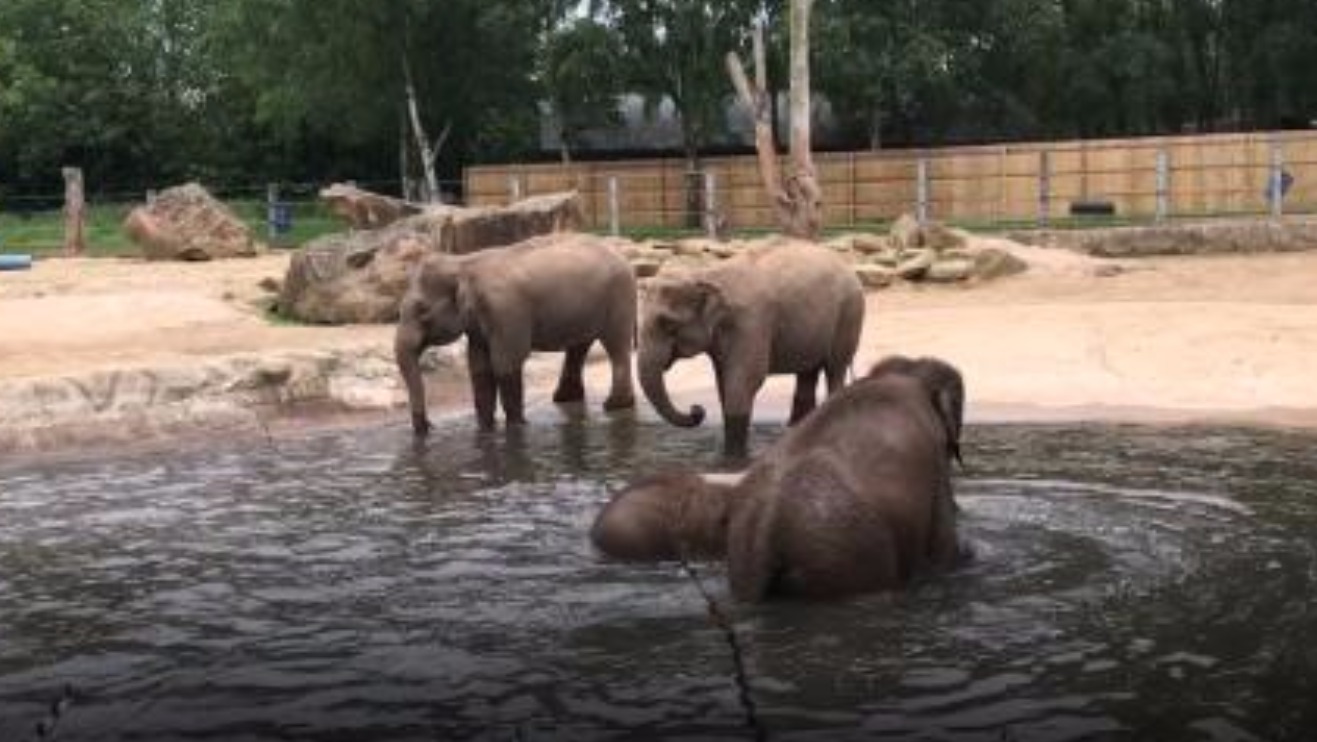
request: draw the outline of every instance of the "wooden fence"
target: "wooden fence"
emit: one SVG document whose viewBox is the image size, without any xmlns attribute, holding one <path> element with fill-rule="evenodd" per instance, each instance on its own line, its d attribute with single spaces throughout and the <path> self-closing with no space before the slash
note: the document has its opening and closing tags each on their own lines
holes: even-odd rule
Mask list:
<svg viewBox="0 0 1317 742">
<path fill-rule="evenodd" d="M 1110 202 L 1118 218 L 1141 219 L 1317 211 L 1317 131 L 1246 133 L 889 151 L 817 154 L 815 159 L 824 193 L 826 223 L 833 227 L 886 221 L 906 213 L 962 223 L 1043 223 L 1070 215 L 1074 203 Z M 754 156 L 705 158 L 700 172 L 687 172 L 684 160 L 670 159 L 469 167 L 464 174 L 468 205 L 499 205 L 523 196 L 575 188 L 582 194 L 588 225 L 595 229 L 699 226 L 710 213 L 733 228 L 774 227 L 772 210 L 761 186 Z M 1282 181 L 1284 198 L 1270 197 Z"/>
</svg>

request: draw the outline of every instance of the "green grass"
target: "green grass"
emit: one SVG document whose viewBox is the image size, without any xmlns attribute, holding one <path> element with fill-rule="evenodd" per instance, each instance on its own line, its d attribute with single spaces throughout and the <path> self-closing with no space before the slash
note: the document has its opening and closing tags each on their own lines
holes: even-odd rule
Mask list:
<svg viewBox="0 0 1317 742">
<path fill-rule="evenodd" d="M 346 231 L 346 225 L 316 202 L 293 202 L 292 230 L 271 241 L 267 229 L 265 203 L 258 201 L 234 201 L 227 203 L 251 229 L 256 237 L 278 248 L 296 247 L 316 237 L 329 233 Z M 64 219 L 60 210 L 21 215 L 0 211 L 0 251 L 12 253 L 29 253 L 38 257 L 58 255 L 63 253 Z M 102 204 L 88 207 L 86 231 L 89 257 L 122 257 L 140 255 L 140 249 L 125 236 L 121 224 L 135 204 Z"/>
</svg>

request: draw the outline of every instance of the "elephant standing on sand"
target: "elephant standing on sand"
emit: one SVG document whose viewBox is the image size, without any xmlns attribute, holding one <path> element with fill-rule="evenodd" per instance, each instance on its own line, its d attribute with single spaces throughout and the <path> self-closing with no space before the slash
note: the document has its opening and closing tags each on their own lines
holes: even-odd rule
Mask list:
<svg viewBox="0 0 1317 742">
<path fill-rule="evenodd" d="M 830 249 L 809 243 L 793 242 L 754 249 L 703 271 L 674 278 L 658 277 L 646 287 L 639 346 L 638 372 L 644 393 L 665 421 L 681 427 L 695 427 L 703 421 L 704 411 L 698 404 L 685 413 L 676 410 L 669 397 L 663 375 L 676 360 L 707 353 L 712 361 L 724 417 L 724 453 L 733 456 L 745 455 L 753 399 L 769 374 L 795 374 L 797 379 L 790 420 L 794 424 L 813 409 L 819 374 L 825 375 L 830 395 L 841 389 L 859 342 L 865 313 L 863 288 L 850 267 Z"/>
<path fill-rule="evenodd" d="M 608 246 L 586 238 L 568 239 L 556 235 L 463 256 L 429 254 L 417 269 L 403 299 L 395 339 L 395 356 L 408 391 L 413 429 L 419 437 L 430 432 L 419 360 L 426 347 L 451 343 L 466 334 L 467 357 L 477 419 L 482 430 L 494 427 L 496 402 L 500 400 L 509 425 L 524 423 L 522 366 L 532 351 L 567 351 L 553 401 L 561 403 L 584 400 L 583 367 L 589 348 L 598 339 L 608 354 L 612 369 L 612 388 L 603 408 L 611 410 L 634 407 L 631 365 L 637 307 L 635 277 L 628 262 Z"/>
<path fill-rule="evenodd" d="M 958 459 L 965 389 L 959 371 L 941 360 L 894 357 L 881 362 L 865 377 L 830 398 L 759 457 L 741 478 L 723 482 L 694 474 L 668 474 L 640 481 L 617 494 L 598 516 L 590 536 L 601 552 L 620 559 L 647 560 L 726 555 L 731 592 L 737 599 L 754 602 L 774 597 L 835 598 L 862 592 L 898 588 L 920 573 L 950 568 L 969 555 L 958 543 L 951 477 L 951 459 Z"/>
</svg>

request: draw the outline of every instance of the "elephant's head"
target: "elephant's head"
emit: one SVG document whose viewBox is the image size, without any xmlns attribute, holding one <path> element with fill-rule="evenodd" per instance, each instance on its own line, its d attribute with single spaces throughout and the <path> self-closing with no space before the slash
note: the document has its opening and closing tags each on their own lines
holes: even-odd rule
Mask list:
<svg viewBox="0 0 1317 742">
<path fill-rule="evenodd" d="M 423 436 L 429 432 L 430 424 L 426 415 L 425 391 L 420 366 L 420 355 L 430 346 L 445 345 L 456 341 L 464 333 L 469 309 L 460 277 L 458 259 L 447 255 L 430 255 L 418 266 L 401 303 L 395 338 L 395 359 L 407 388 L 414 432 Z"/>
<path fill-rule="evenodd" d="M 963 426 L 965 391 L 962 375 L 955 367 L 940 359 L 929 357 L 914 359 L 902 356 L 891 356 L 880 361 L 869 373 L 870 379 L 890 374 L 899 374 L 913 377 L 919 380 L 928 391 L 931 403 L 946 431 L 947 437 L 948 454 L 963 466 L 960 448 L 960 438 Z"/>
<path fill-rule="evenodd" d="M 734 507 L 742 494 L 736 489 L 745 474 L 699 474 L 692 472 L 669 472 L 642 478 L 617 494 L 600 513 L 590 531 L 590 539 L 601 552 L 615 558 L 636 561 L 694 558 L 721 558 L 726 555 L 728 530 Z"/>
<path fill-rule="evenodd" d="M 711 282 L 697 278 L 657 279 L 647 286 L 644 293 L 644 308 L 640 330 L 638 360 L 639 378 L 646 397 L 665 420 L 680 427 L 697 427 L 705 417 L 705 410 L 697 404 L 686 413 L 679 412 L 670 401 L 663 375 L 677 360 L 692 357 L 708 351 L 713 343 L 718 325 L 726 317 L 727 305 L 719 287 Z"/>
</svg>

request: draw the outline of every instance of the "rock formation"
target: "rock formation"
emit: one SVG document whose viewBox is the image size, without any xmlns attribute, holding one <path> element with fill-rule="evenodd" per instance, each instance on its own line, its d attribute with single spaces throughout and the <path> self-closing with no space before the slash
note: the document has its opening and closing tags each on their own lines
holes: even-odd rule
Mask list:
<svg viewBox="0 0 1317 742">
<path fill-rule="evenodd" d="M 122 225 L 126 233 L 141 249 L 147 260 L 174 260 L 197 261 L 226 258 L 255 256 L 267 248 L 253 237 L 249 228 L 231 209 L 213 197 L 200 184 L 190 183 L 162 191 L 152 203 L 133 209 Z"/>
<path fill-rule="evenodd" d="M 516 243 L 537 235 L 576 229 L 581 222 L 579 199 L 575 192 L 533 197 L 504 208 L 466 208 L 435 205 L 380 229 L 329 235 L 313 240 L 294 254 L 281 288 L 278 309 L 281 314 L 301 321 L 324 324 L 381 323 L 396 321 L 399 302 L 406 288 L 411 269 L 428 250 L 460 254 Z"/>
<path fill-rule="evenodd" d="M 378 229 L 389 225 L 401 219 L 421 212 L 424 207 L 407 201 L 363 190 L 351 184 L 337 183 L 322 189 L 319 195 L 332 213 L 346 220 L 353 229 Z"/>
</svg>

